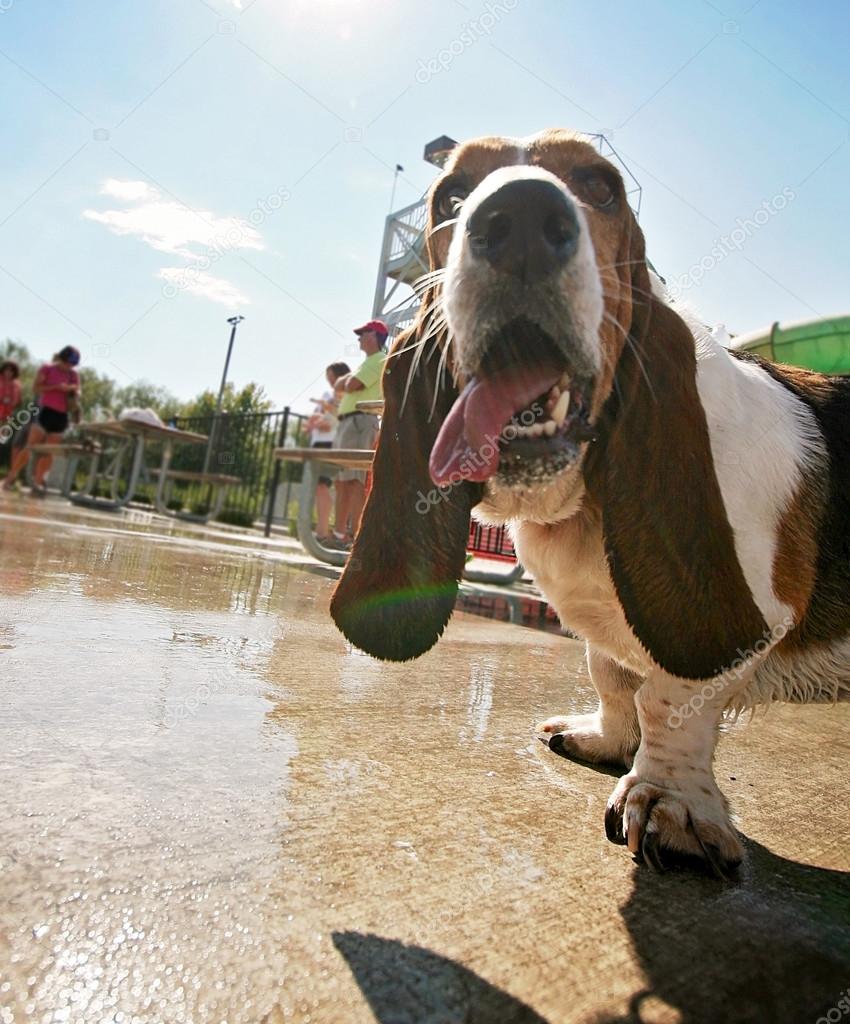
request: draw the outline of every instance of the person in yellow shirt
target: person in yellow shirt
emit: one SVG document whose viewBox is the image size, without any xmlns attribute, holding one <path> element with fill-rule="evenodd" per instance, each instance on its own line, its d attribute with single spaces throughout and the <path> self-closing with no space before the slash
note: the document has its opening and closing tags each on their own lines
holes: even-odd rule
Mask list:
<svg viewBox="0 0 850 1024">
<path fill-rule="evenodd" d="M 338 412 L 339 425 L 334 442 L 334 448 L 375 449 L 380 421 L 376 415 L 357 411 L 358 401 L 383 399 L 381 378 L 386 357 L 385 347 L 389 331 L 386 324 L 380 320 L 372 320 L 353 331 L 359 336 L 360 347 L 366 357 L 357 370 L 338 379 L 333 387 L 340 398 Z M 353 535 L 357 530 L 365 499 L 365 471 L 341 469 L 336 478 L 336 520 L 335 539 L 339 547 L 346 548 L 350 546 Z"/>
</svg>

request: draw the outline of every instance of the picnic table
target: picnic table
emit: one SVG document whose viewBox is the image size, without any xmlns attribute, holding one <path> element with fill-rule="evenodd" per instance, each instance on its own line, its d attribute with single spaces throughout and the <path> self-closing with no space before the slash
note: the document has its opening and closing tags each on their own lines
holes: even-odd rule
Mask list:
<svg viewBox="0 0 850 1024">
<path fill-rule="evenodd" d="M 308 447 L 285 447 L 274 449 L 274 459 L 281 461 L 295 461 L 303 463 L 303 472 L 298 504 L 298 512 L 296 524 L 298 539 L 307 552 L 320 561 L 339 566 L 346 564 L 347 552 L 325 548 L 317 539 L 313 532 L 312 521 L 312 512 L 319 472 L 319 465 L 323 463 L 349 469 L 370 471 L 374 452 L 370 449 L 323 449 Z"/>
<path fill-rule="evenodd" d="M 145 444 L 162 442 L 161 466 L 151 474 L 158 480 L 153 504 L 159 513 L 169 517 L 204 523 L 220 511 L 227 486 L 239 482 L 238 478 L 221 474 L 204 474 L 171 470 L 170 465 L 175 444 L 206 445 L 209 439 L 206 435 L 130 418 L 80 424 L 77 429 L 82 435 L 100 440 L 102 449 L 92 460 L 92 466 L 83 489 L 68 495 L 71 502 L 77 505 L 116 511 L 126 506 L 134 496 L 144 469 Z M 196 481 L 210 485 L 213 491 L 209 510 L 204 515 L 170 510 L 167 506 L 169 490 L 173 481 L 179 479 Z M 101 497 L 93 493 L 99 481 L 108 483 L 111 497 Z M 101 467 L 101 456 L 110 442 L 117 446 L 106 465 Z M 129 459 L 125 486 L 121 489 L 122 469 Z"/>
<path fill-rule="evenodd" d="M 342 449 L 322 449 L 310 447 L 285 447 L 274 449 L 275 460 L 302 462 L 303 470 L 296 525 L 298 539 L 307 552 L 320 561 L 339 566 L 345 565 L 348 552 L 324 548 L 313 533 L 312 516 L 315 493 L 321 463 L 352 469 L 371 471 L 374 450 Z M 509 566 L 505 571 L 494 571 L 467 567 L 464 571 L 464 578 L 472 582 L 503 585 L 515 582 L 523 576 L 524 568 L 517 560 L 508 539 L 506 548 L 504 529 L 473 523 L 470 529 L 470 542 L 468 550 L 471 557 L 499 561 Z M 359 401 L 357 407 L 359 411 L 380 413 L 384 407 L 381 401 Z M 496 535 L 496 543 L 491 542 Z"/>
</svg>

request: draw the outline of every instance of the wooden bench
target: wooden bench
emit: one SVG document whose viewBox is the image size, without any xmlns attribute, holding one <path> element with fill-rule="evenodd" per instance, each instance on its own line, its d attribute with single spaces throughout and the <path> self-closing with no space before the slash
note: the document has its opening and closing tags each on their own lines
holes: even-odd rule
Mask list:
<svg viewBox="0 0 850 1024">
<path fill-rule="evenodd" d="M 85 444 L 77 442 L 61 442 L 54 444 L 45 443 L 33 444 L 28 446 L 31 451 L 38 454 L 52 454 L 62 456 L 67 456 L 68 454 L 87 455 L 98 454 L 100 451 L 100 446 L 95 444 Z"/>
<path fill-rule="evenodd" d="M 194 521 L 206 522 L 210 518 L 215 518 L 221 510 L 228 487 L 241 484 L 240 478 L 232 475 L 181 470 L 167 468 L 157 490 L 156 504 L 158 511 L 168 510 L 168 503 L 170 499 L 172 482 L 178 481 L 208 485 L 212 488 L 210 510 L 204 515 L 183 512 L 175 513 L 179 518 Z M 149 471 L 150 476 L 159 479 L 163 476 L 163 471 L 157 468 Z"/>
<path fill-rule="evenodd" d="M 305 550 L 319 560 L 336 565 L 344 565 L 347 558 L 347 552 L 332 550 L 323 547 L 315 537 L 312 527 L 312 515 L 315 492 L 319 474 L 317 468 L 320 463 L 367 471 L 371 470 L 374 452 L 369 450 L 292 447 L 274 449 L 275 460 L 301 462 L 304 468 L 298 508 L 297 525 L 298 538 Z M 472 582 L 503 585 L 515 582 L 523 576 L 524 568 L 512 554 L 512 548 L 508 542 L 509 553 L 503 540 L 504 532 L 502 528 L 488 527 L 473 522 L 470 531 L 470 554 L 473 558 L 488 559 L 511 564 L 509 570 L 496 572 L 472 568 L 464 568 L 464 578 Z M 492 534 L 499 534 L 497 543 L 482 543 L 480 539 L 485 531 L 489 540 Z M 361 402 L 358 406 L 365 405 L 384 404 Z"/>
<path fill-rule="evenodd" d="M 97 444 L 74 442 L 60 442 L 55 444 L 43 443 L 28 445 L 29 450 L 36 456 L 36 460 L 31 460 L 27 468 L 27 478 L 31 480 L 31 475 L 35 467 L 34 462 L 44 454 L 67 459 L 62 485 L 60 489 L 63 497 L 69 497 L 72 489 L 77 470 L 78 463 L 81 458 L 88 457 L 97 458 L 101 453 L 101 447 Z"/>
<path fill-rule="evenodd" d="M 366 471 L 370 470 L 375 451 L 368 449 L 330 449 L 310 447 L 288 447 L 274 449 L 274 457 L 282 461 L 315 462 L 322 462 L 340 467 Z"/>
<path fill-rule="evenodd" d="M 216 484 L 226 486 L 239 484 L 241 482 L 239 477 L 223 474 L 198 472 L 169 469 L 166 473 L 166 478 L 170 480 Z M 161 473 L 161 469 L 150 469 L 150 476 L 159 477 Z"/>
</svg>

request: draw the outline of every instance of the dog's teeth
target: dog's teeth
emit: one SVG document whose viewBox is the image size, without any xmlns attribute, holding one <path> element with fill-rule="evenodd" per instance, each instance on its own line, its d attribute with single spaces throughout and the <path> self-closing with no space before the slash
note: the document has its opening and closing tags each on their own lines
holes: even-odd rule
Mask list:
<svg viewBox="0 0 850 1024">
<path fill-rule="evenodd" d="M 502 439 L 508 442 L 515 438 L 537 438 L 545 436 L 550 437 L 555 435 L 559 425 L 554 419 L 549 419 L 544 422 L 537 422 L 531 425 L 524 426 L 517 424 L 511 424 L 502 432 Z"/>
<path fill-rule="evenodd" d="M 569 387 L 570 381 L 569 375 L 565 372 L 557 383 L 561 390 Z"/>
<path fill-rule="evenodd" d="M 569 410 L 570 400 L 570 395 L 568 391 L 564 391 L 553 409 L 551 414 L 554 421 L 558 427 L 562 426 Z"/>
</svg>

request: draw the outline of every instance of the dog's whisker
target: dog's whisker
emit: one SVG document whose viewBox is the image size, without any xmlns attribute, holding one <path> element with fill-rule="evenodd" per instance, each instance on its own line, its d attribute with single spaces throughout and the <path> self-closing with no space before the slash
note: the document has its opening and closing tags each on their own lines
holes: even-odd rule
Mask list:
<svg viewBox="0 0 850 1024">
<path fill-rule="evenodd" d="M 652 382 L 646 369 L 644 361 L 638 347 L 632 338 L 629 329 L 622 324 L 611 314 L 606 310 L 603 315 L 606 321 L 612 324 L 621 332 L 625 344 L 628 345 L 632 352 L 643 377 L 648 387 L 653 400 L 656 400 L 656 395 Z"/>
<path fill-rule="evenodd" d="M 436 282 L 440 282 L 446 277 L 446 272 L 444 268 L 438 268 L 438 269 L 428 272 L 415 279 L 412 285 L 413 289 L 429 286 Z"/>
<path fill-rule="evenodd" d="M 600 272 L 603 272 L 610 269 L 629 266 L 644 265 L 646 261 L 638 259 L 630 259 L 604 264 L 600 264 L 598 268 Z"/>
<path fill-rule="evenodd" d="M 432 342 L 431 350 L 428 354 L 426 362 L 430 360 L 434 347 L 440 345 L 440 336 L 446 327 L 445 316 L 441 309 L 440 292 L 436 291 L 433 299 L 419 314 L 423 327 L 420 337 L 414 345 L 409 348 L 416 348 L 408 373 L 401 405 L 401 414 L 405 409 L 412 383 L 418 370 L 423 353 L 428 342 Z"/>
<path fill-rule="evenodd" d="M 651 290 L 643 289 L 636 285 L 630 284 L 628 290 L 634 294 L 638 295 L 644 298 L 654 299 L 658 299 Z M 619 295 L 604 286 L 608 283 L 602 278 L 602 293 L 605 298 L 617 299 Z"/>
<path fill-rule="evenodd" d="M 458 222 L 459 218 L 458 217 L 445 221 L 444 221 L 432 228 L 428 231 L 429 236 L 432 237 L 439 231 L 447 227 L 452 227 Z"/>
<path fill-rule="evenodd" d="M 429 415 L 429 422 L 433 419 L 440 390 L 442 386 L 448 356 L 449 344 L 443 345 L 437 370 L 437 376 L 431 408 Z"/>
</svg>

